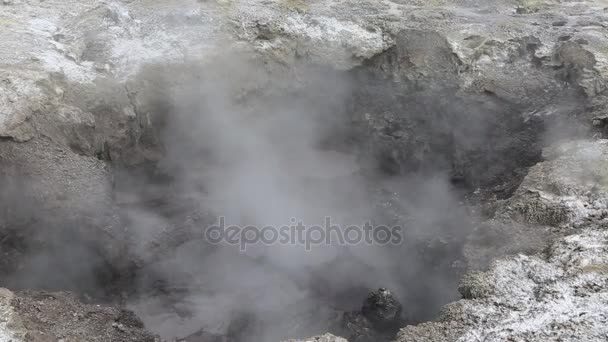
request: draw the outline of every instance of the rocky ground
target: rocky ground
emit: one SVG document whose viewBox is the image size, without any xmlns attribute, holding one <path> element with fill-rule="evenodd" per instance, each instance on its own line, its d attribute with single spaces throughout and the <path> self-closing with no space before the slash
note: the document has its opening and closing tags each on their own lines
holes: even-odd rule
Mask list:
<svg viewBox="0 0 608 342">
<path fill-rule="evenodd" d="M 462 251 L 437 261 L 437 273 L 471 271 L 460 283 L 462 299 L 445 307 L 436 322 L 407 326 L 397 335 L 397 341 L 606 340 L 607 291 L 608 147 L 608 100 L 605 93 L 608 70 L 608 1 L 493 0 L 484 2 L 464 0 L 260 1 L 196 0 L 69 1 L 5 0 L 0 5 L 0 201 L 1 285 L 16 291 L 31 288 L 69 290 L 121 305 L 142 272 L 151 278 L 155 292 L 166 279 L 154 279 L 154 270 L 174 267 L 167 255 L 190 240 L 200 239 L 193 227 L 208 221 L 208 210 L 178 187 L 162 185 L 170 182 L 155 168 L 167 150 L 162 132 L 174 99 L 172 90 L 205 78 L 222 79 L 225 66 L 212 73 L 216 61 L 242 56 L 257 70 L 240 73 L 231 90 L 238 99 L 262 98 L 319 87 L 309 76 L 310 65 L 321 65 L 338 78 L 347 78 L 353 89 L 343 110 L 353 126 L 343 133 L 368 171 L 400 176 L 440 169 L 467 191 L 466 199 L 481 218 L 468 233 L 440 238 L 439 246 L 462 245 Z M 65 293 L 2 292 L 0 341 L 111 341 L 155 341 L 132 314 L 115 307 L 84 305 Z M 152 223 L 144 238 L 124 208 L 150 208 L 162 218 Z M 403 219 L 398 197 L 380 200 L 383 213 Z M 200 332 L 186 341 L 222 340 L 226 337 Z M 202 328 L 197 316 L 189 322 L 189 333 Z M 342 341 L 327 334 L 310 341 Z M 314 94 L 315 101 L 328 101 L 325 95 Z M 204 282 L 187 276 L 184 283 Z M 158 316 L 149 316 L 147 323 L 157 323 Z M 329 140 L 338 150 L 347 148 Z M 151 177 L 159 187 L 148 186 Z"/>
<path fill-rule="evenodd" d="M 0 325 L 0 341 L 29 341 L 33 342 L 54 341 L 132 341 L 151 342 L 160 341 L 157 337 L 145 331 L 141 320 L 132 312 L 109 306 L 83 304 L 74 296 L 64 293 L 56 293 L 32 291 L 15 293 L 3 288 L 0 295 L 0 310 L 2 317 Z"/>
<path fill-rule="evenodd" d="M 513 238 L 520 246 L 524 240 L 531 245 L 526 247 L 537 250 L 544 245 L 541 241 L 555 240 L 536 254 L 520 254 L 494 261 L 488 271 L 471 273 L 464 277 L 459 289 L 464 299 L 446 306 L 442 312 L 438 322 L 405 327 L 398 335 L 397 341 L 489 341 L 520 340 L 549 341 L 557 340 L 572 341 L 599 341 L 607 339 L 606 318 L 603 308 L 608 300 L 606 289 L 606 250 L 608 243 L 605 229 L 608 223 L 607 194 L 604 165 L 608 159 L 608 141 L 575 141 L 554 146 L 547 153 L 545 161 L 534 166 L 514 196 L 499 209 L 501 221 L 506 217 L 517 222 L 515 233 L 495 246 L 501 254 L 512 254 L 503 247 L 514 248 Z M 483 230 L 484 240 L 486 234 L 506 237 L 498 230 Z"/>
</svg>

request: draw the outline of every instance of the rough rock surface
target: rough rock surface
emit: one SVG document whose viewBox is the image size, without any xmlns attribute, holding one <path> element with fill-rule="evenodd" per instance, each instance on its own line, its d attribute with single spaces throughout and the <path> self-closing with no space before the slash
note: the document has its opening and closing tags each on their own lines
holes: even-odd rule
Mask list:
<svg viewBox="0 0 608 342">
<path fill-rule="evenodd" d="M 556 90 L 562 90 L 564 80 L 578 85 L 590 97 L 601 94 L 607 66 L 604 51 L 607 46 L 601 25 L 606 19 L 600 3 L 587 1 L 565 4 L 549 1 L 539 1 L 532 14 L 516 14 L 520 1 L 490 1 L 481 6 L 465 1 L 435 1 L 423 4 L 417 1 L 313 1 L 202 1 L 187 0 L 164 3 L 145 1 L 90 1 L 44 2 L 16 1 L 3 6 L 2 21 L 6 28 L 0 37 L 5 45 L 1 56 L 3 61 L 2 136 L 21 141 L 27 140 L 48 127 L 35 127 L 35 117 L 43 117 L 56 125 L 64 122 L 71 130 L 81 125 L 97 128 L 89 134 L 102 136 L 95 140 L 80 130 L 76 132 L 96 152 L 105 154 L 103 143 L 112 136 L 124 139 L 124 128 L 103 130 L 104 115 L 115 114 L 115 125 L 126 125 L 137 113 L 128 97 L 138 90 L 125 91 L 124 82 L 138 72 L 146 64 L 193 61 L 203 62 L 233 48 L 259 53 L 272 60 L 288 64 L 299 58 L 344 69 L 350 69 L 385 51 L 396 49 L 399 60 L 388 73 L 404 73 L 410 84 L 436 78 L 467 91 L 484 91 L 518 104 L 542 104 L 554 99 Z M 79 93 L 86 93 L 87 85 L 105 88 L 115 88 L 116 98 L 124 97 L 124 103 L 115 103 L 102 115 L 94 115 L 104 103 L 103 97 L 92 103 L 72 98 L 66 93 L 71 86 L 77 86 Z M 535 108 L 534 116 L 551 115 L 557 108 Z M 562 79 L 554 79 L 543 68 L 557 68 Z M 61 107 L 56 112 L 48 105 L 58 102 Z M 597 103 L 597 117 L 602 103 Z M 518 77 L 523 71 L 528 77 Z"/>
<path fill-rule="evenodd" d="M 544 161 L 530 168 L 527 175 L 512 197 L 504 201 L 497 202 L 493 219 L 485 222 L 474 230 L 465 249 L 468 265 L 471 270 L 482 268 L 496 256 L 527 252 L 532 254 L 544 248 L 553 238 L 578 232 L 578 230 L 591 224 L 603 225 L 608 214 L 606 180 L 607 145 L 606 140 L 593 141 L 584 140 L 559 143 L 547 148 L 543 154 Z"/>
<path fill-rule="evenodd" d="M 532 250 L 542 249 L 544 238 L 551 236 L 567 236 L 558 238 L 549 246 L 537 254 L 529 255 L 520 254 L 494 261 L 488 271 L 469 273 L 462 281 L 460 291 L 465 299 L 445 306 L 437 322 L 409 326 L 401 330 L 396 341 L 494 341 L 515 340 L 538 341 L 598 341 L 608 339 L 607 318 L 604 307 L 608 304 L 608 275 L 606 268 L 608 245 L 608 214 L 607 210 L 608 192 L 605 181 L 608 158 L 608 140 L 593 141 L 575 141 L 559 144 L 545 151 L 547 160 L 533 167 L 515 195 L 498 210 L 501 214 L 511 214 L 526 227 L 522 231 L 515 231 L 511 240 L 502 240 L 501 245 L 507 246 L 496 254 L 514 253 L 514 245 L 525 240 L 536 245 Z M 538 233 L 544 237 L 536 241 L 530 241 Z"/>
<path fill-rule="evenodd" d="M 389 290 L 381 288 L 376 291 L 370 293 L 363 303 L 360 311 L 348 312 L 344 313 L 340 328 L 337 330 L 341 336 L 346 336 L 350 342 L 370 342 L 390 339 L 403 324 L 402 311 L 402 306 Z"/>
<path fill-rule="evenodd" d="M 363 315 L 379 328 L 391 327 L 400 322 L 402 310 L 402 305 L 394 298 L 389 290 L 382 288 L 375 292 L 371 293 L 365 301 L 361 311 Z"/>
<path fill-rule="evenodd" d="M 13 293 L 6 289 L 0 289 L 0 341 L 7 342 L 41 342 L 54 341 L 77 342 L 86 341 L 97 342 L 120 341 L 155 342 L 159 339 L 145 331 L 142 322 L 132 312 L 108 306 L 82 304 L 75 296 L 68 293 L 30 292 Z"/>
</svg>

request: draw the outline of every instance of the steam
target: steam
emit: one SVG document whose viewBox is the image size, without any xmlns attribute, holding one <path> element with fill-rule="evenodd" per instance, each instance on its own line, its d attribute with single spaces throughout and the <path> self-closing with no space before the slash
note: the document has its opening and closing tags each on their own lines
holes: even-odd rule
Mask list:
<svg viewBox="0 0 608 342">
<path fill-rule="evenodd" d="M 315 246 L 311 252 L 294 245 L 252 245 L 244 252 L 237 247 L 211 245 L 200 239 L 182 245 L 174 255 L 148 267 L 143 273 L 157 274 L 168 288 L 181 288 L 181 293 L 168 296 L 149 295 L 131 304 L 144 319 L 148 326 L 165 337 L 186 336 L 202 328 L 207 332 L 223 334 L 240 329 L 242 341 L 268 341 L 320 333 L 338 327 L 341 310 L 357 310 L 367 292 L 382 286 L 391 288 L 406 304 L 406 311 L 433 313 L 436 307 L 454 296 L 453 275 L 444 273 L 442 265 L 430 260 L 419 244 L 445 234 L 463 235 L 468 218 L 452 191 L 446 174 L 390 178 L 368 170 L 352 140 L 352 113 L 347 112 L 353 93 L 353 81 L 348 74 L 311 67 L 294 67 L 293 74 L 266 71 L 264 64 L 230 58 L 194 70 L 164 95 L 170 104 L 161 135 L 166 154 L 158 166 L 173 179 L 171 186 L 183 198 L 189 198 L 211 213 L 214 221 L 220 216 L 225 217 L 228 224 L 278 227 L 300 221 L 307 225 L 322 225 L 327 216 L 338 226 L 372 224 L 405 225 L 405 241 L 399 246 L 360 245 L 352 246 Z M 126 213 L 142 240 L 150 240 L 156 236 L 155 229 L 168 223 L 156 214 L 139 208 Z M 175 312 L 166 311 L 169 302 Z M 245 325 L 235 328 L 235 321 Z"/>
</svg>

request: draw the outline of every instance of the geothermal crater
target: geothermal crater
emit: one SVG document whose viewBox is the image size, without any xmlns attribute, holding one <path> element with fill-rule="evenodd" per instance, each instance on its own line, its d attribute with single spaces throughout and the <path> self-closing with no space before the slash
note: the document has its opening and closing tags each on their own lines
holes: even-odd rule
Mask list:
<svg viewBox="0 0 608 342">
<path fill-rule="evenodd" d="M 108 98 L 97 100 L 99 85 L 91 94 L 93 116 L 107 119 L 108 130 L 114 130 L 114 118 L 124 115 L 125 100 L 136 117 L 118 125 L 123 134 L 93 150 L 89 135 L 101 127 L 75 127 L 65 153 L 94 156 L 110 175 L 107 192 L 111 215 L 126 231 L 123 239 L 113 236 L 105 243 L 91 237 L 82 227 L 99 223 L 50 211 L 36 214 L 35 222 L 25 222 L 6 243 L 8 247 L 28 257 L 22 267 L 9 273 L 9 288 L 68 290 L 100 300 L 119 300 L 137 312 L 151 330 L 166 338 L 184 337 L 201 331 L 239 341 L 283 339 L 332 331 L 359 340 L 390 340 L 401 325 L 432 319 L 443 305 L 457 297 L 458 280 L 467 264 L 462 250 L 474 225 L 484 217 L 479 206 L 494 198 L 508 198 L 521 182 L 527 168 L 540 160 L 543 122 L 534 118 L 527 120 L 521 115 L 527 108 L 502 99 L 491 93 L 461 94 L 446 78 L 455 76 L 460 63 L 440 36 L 417 31 L 399 33 L 404 41 L 349 71 L 297 63 L 287 66 L 297 77 L 253 59 L 213 60 L 209 63 L 167 64 L 145 67 L 123 94 L 115 94 L 108 84 Z M 366 223 L 403 227 L 403 241 L 398 245 L 319 245 L 306 252 L 304 246 L 251 244 L 248 249 L 206 242 L 205 231 L 221 217 L 240 227 L 290 224 L 291 217 L 308 225 L 324 223 L 325 216 L 341 227 Z M 376 326 L 358 311 L 369 292 L 386 285 L 404 305 L 394 324 Z M 437 60 L 436 74 L 411 80 L 409 70 L 403 72 L 393 63 L 425 53 Z M 91 105 L 80 94 L 82 85 L 66 82 L 63 96 L 78 106 Z M 119 260 L 107 260 L 116 245 L 126 248 Z M 87 208 L 92 220 L 106 220 L 91 203 Z M 19 204 L 12 213 L 29 218 L 32 213 Z M 26 191 L 19 193 L 35 206 L 42 205 Z M 35 231 L 36 245 L 21 230 Z M 12 177 L 29 186 L 33 182 L 17 174 Z M 52 227 L 48 236 L 36 229 L 42 225 Z M 45 267 L 57 269 L 49 275 Z M 14 263 L 23 262 L 18 254 Z"/>
<path fill-rule="evenodd" d="M 599 246 L 581 243 L 602 232 L 607 217 L 606 184 L 604 53 L 597 23 L 607 19 L 590 1 L 571 6 L 541 1 L 490 2 L 481 6 L 468 0 L 421 4 L 415 1 L 335 2 L 178 1 L 164 4 L 143 1 L 103 2 L 91 0 L 77 3 L 5 1 L 0 16 L 6 49 L 21 51 L 23 56 L 0 52 L 0 88 L 0 214 L 0 285 L 9 289 L 0 291 L 0 313 L 11 326 L 0 325 L 0 341 L 44 341 L 43 335 L 54 341 L 278 341 L 329 333 L 354 341 L 497 341 L 510 336 L 531 338 L 529 330 L 502 322 L 513 307 L 538 305 L 558 321 L 533 337 L 540 341 L 557 325 L 564 336 L 571 333 L 553 310 L 550 283 L 578 284 L 564 258 L 577 258 L 574 251 L 593 250 L 583 263 L 590 275 L 583 291 L 594 291 L 577 308 L 597 313 L 605 302 L 605 273 Z M 284 225 L 324 226 L 328 219 L 339 232 L 363 226 L 398 228 L 397 243 L 322 241 L 308 248 L 301 243 L 251 241 L 247 244 L 211 241 L 207 232 L 222 221 L 227 226 L 278 229 Z M 594 338 L 604 333 L 596 316 L 585 333 Z M 319 341 L 341 341 L 326 334 Z M 529 282 L 531 300 L 523 299 Z"/>
</svg>

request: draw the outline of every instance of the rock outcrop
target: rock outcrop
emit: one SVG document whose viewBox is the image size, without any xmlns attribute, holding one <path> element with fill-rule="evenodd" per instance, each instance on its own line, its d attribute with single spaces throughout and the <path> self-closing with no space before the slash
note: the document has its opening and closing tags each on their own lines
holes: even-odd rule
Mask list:
<svg viewBox="0 0 608 342">
<path fill-rule="evenodd" d="M 554 238 L 576 233 L 583 227 L 594 225 L 602 225 L 608 214 L 606 200 L 608 195 L 605 187 L 606 167 L 606 140 L 595 141 L 584 140 L 560 143 L 547 148 L 543 154 L 544 161 L 530 168 L 524 180 L 511 198 L 497 202 L 493 219 L 486 222 L 475 229 L 465 250 L 469 267 L 474 270 L 487 266 L 487 262 L 498 256 L 521 253 L 534 253 L 542 249 Z"/>
<path fill-rule="evenodd" d="M 347 337 L 350 342 L 367 342 L 390 339 L 403 323 L 402 312 L 402 306 L 389 290 L 381 287 L 379 290 L 370 293 L 363 303 L 360 311 L 348 312 L 344 313 L 340 327 L 335 330 L 339 331 L 339 335 Z"/>
<path fill-rule="evenodd" d="M 389 290 L 381 288 L 376 292 L 371 293 L 365 301 L 362 307 L 361 312 L 367 319 L 371 321 L 373 325 L 379 329 L 384 329 L 393 327 L 399 324 L 401 320 L 402 306 L 393 296 Z"/>
<path fill-rule="evenodd" d="M 519 254 L 493 261 L 488 271 L 471 273 L 463 278 L 459 290 L 465 299 L 448 305 L 443 310 L 437 322 L 410 326 L 401 330 L 396 341 L 490 341 L 521 340 L 532 341 L 565 340 L 599 341 L 607 338 L 605 306 L 608 302 L 606 260 L 608 245 L 608 213 L 607 209 L 608 191 L 605 180 L 608 158 L 608 141 L 575 141 L 559 144 L 545 151 L 546 160 L 533 167 L 513 197 L 500 205 L 497 218 L 504 220 L 506 215 L 514 223 L 502 225 L 500 231 L 484 226 L 477 231 L 475 244 L 469 248 L 479 255 L 491 255 L 484 249 L 480 249 L 480 241 L 494 239 L 494 257 L 528 251 L 529 255 Z M 545 247 L 553 237 L 553 243 Z"/>
<path fill-rule="evenodd" d="M 129 311 L 110 306 L 83 304 L 74 295 L 67 293 L 35 292 L 33 291 L 14 293 L 6 289 L 0 289 L 0 341 L 27 342 L 63 341 L 68 342 L 90 341 L 95 342 L 122 341 L 145 342 L 159 342 L 159 338 L 146 332 L 141 321 L 135 314 Z"/>
</svg>

